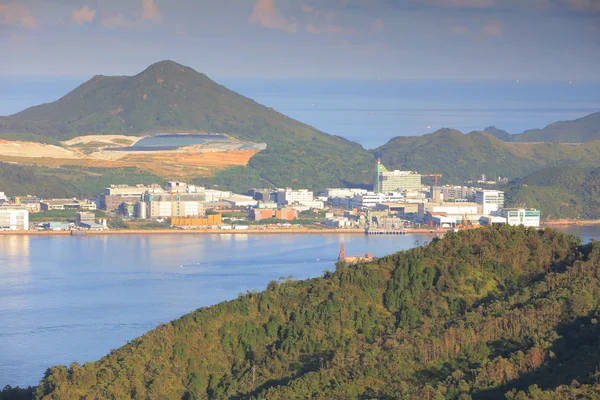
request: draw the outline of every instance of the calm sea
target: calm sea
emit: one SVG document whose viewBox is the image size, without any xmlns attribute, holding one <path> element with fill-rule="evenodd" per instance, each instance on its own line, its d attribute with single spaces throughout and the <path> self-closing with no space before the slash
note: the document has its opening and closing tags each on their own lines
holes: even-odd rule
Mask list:
<svg viewBox="0 0 600 400">
<path fill-rule="evenodd" d="M 575 119 L 600 110 L 600 83 L 570 82 L 520 82 L 415 80 L 397 81 L 357 80 L 349 81 L 216 79 L 219 83 L 274 109 L 326 132 L 344 137 L 362 144 L 366 148 L 374 148 L 382 145 L 395 136 L 423 135 L 444 127 L 454 128 L 464 132 L 483 129 L 491 124 L 515 134 L 531 128 L 542 128 L 552 122 Z M 32 105 L 56 100 L 86 80 L 86 77 L 10 77 L 0 77 L 0 115 L 12 114 Z"/>
</svg>

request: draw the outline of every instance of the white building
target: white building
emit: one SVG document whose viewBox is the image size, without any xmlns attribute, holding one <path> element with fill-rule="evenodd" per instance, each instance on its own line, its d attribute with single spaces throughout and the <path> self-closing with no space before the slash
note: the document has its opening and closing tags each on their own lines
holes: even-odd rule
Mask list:
<svg viewBox="0 0 600 400">
<path fill-rule="evenodd" d="M 0 192 L 0 203 L 7 202 L 8 200 L 8 199 L 4 192 Z"/>
<path fill-rule="evenodd" d="M 540 226 L 540 219 L 541 215 L 540 211 L 533 209 L 506 208 L 505 208 L 501 210 L 501 215 L 506 219 L 506 223 L 510 225 L 523 225 L 526 227 L 536 227 L 536 228 Z"/>
<path fill-rule="evenodd" d="M 324 195 L 328 198 L 332 198 L 343 197 L 348 198 L 353 197 L 358 194 L 365 194 L 368 192 L 366 189 L 344 188 L 327 188 Z"/>
<path fill-rule="evenodd" d="M 504 192 L 496 190 L 477 190 L 475 194 L 475 200 L 479 207 L 479 213 L 485 215 L 493 214 L 497 213 L 500 209 L 504 207 Z"/>
<path fill-rule="evenodd" d="M 377 203 L 395 203 L 404 202 L 405 196 L 401 193 L 377 193 L 369 192 L 364 194 L 356 195 L 354 197 L 350 203 L 351 208 L 365 209 L 370 208 L 376 208 Z"/>
<path fill-rule="evenodd" d="M 477 190 L 482 190 L 473 187 L 461 186 L 457 186 L 445 185 L 447 186 L 442 186 L 440 190 L 442 195 L 442 199 L 445 201 L 460 199 L 466 199 L 471 201 L 475 199 L 475 195 Z"/>
<path fill-rule="evenodd" d="M 29 230 L 29 212 L 26 207 L 10 206 L 11 207 L 2 206 L 0 209 L 0 230 Z"/>
<path fill-rule="evenodd" d="M 297 203 L 308 202 L 312 202 L 314 198 L 314 195 L 312 191 L 308 191 L 307 189 L 293 190 L 291 188 L 287 188 L 284 190 L 278 190 L 277 201 L 279 205 L 284 205 Z"/>
</svg>

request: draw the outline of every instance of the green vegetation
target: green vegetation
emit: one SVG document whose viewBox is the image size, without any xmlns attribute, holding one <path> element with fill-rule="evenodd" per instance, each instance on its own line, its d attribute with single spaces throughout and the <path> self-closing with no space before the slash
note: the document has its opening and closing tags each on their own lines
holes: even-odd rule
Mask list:
<svg viewBox="0 0 600 400">
<path fill-rule="evenodd" d="M 462 183 L 466 180 L 478 179 L 481 174 L 485 174 L 492 179 L 499 176 L 511 179 L 522 177 L 535 171 L 548 167 L 567 166 L 584 168 L 597 166 L 600 155 L 600 141 L 591 142 L 578 146 L 563 145 L 555 143 L 529 144 L 519 143 L 506 143 L 485 132 L 473 132 L 465 135 L 455 130 L 443 129 L 434 133 L 417 137 L 396 137 L 383 146 L 373 151 L 388 168 L 415 170 L 424 173 L 444 173 L 442 183 Z"/>
<path fill-rule="evenodd" d="M 511 136 L 514 142 L 549 142 L 572 143 L 581 143 L 596 140 L 600 140 L 600 112 L 597 112 L 572 121 L 562 121 L 553 123 L 542 129 L 536 129 L 528 130 L 520 134 Z"/>
<path fill-rule="evenodd" d="M 505 131 L 492 126 L 485 129 L 486 132 L 506 142 L 545 142 L 568 143 L 581 143 L 596 140 L 600 140 L 600 111 L 575 120 L 555 122 L 542 129 L 534 129 L 528 130 L 520 134 L 511 134 Z"/>
<path fill-rule="evenodd" d="M 205 75 L 171 61 L 164 61 L 152 65 L 138 75 L 118 77 L 96 76 L 55 102 L 29 108 L 19 113 L 0 119 L 0 132 L 27 134 L 30 140 L 46 141 L 50 138 L 63 140 L 87 134 L 114 134 L 137 135 L 150 132 L 189 131 L 228 133 L 235 137 L 255 142 L 266 142 L 268 147 L 250 160 L 251 168 L 243 173 L 276 186 L 314 187 L 338 186 L 345 183 L 360 184 L 368 183 L 371 177 L 373 157 L 359 145 L 340 137 L 326 134 L 246 98 L 212 81 Z M 241 169 L 236 169 L 234 173 L 227 173 L 218 179 L 234 179 Z"/>
<path fill-rule="evenodd" d="M 66 166 L 54 169 L 31 166 L 23 166 L 0 162 L 0 186 L 7 195 L 25 195 L 29 194 L 49 198 L 69 198 L 73 197 L 82 198 L 97 196 L 102 193 L 104 188 L 112 184 L 139 184 L 164 183 L 163 179 L 147 172 L 136 168 L 96 168 L 76 166 Z"/>
<path fill-rule="evenodd" d="M 560 219 L 564 218 L 575 219 L 600 219 L 600 168 L 589 169 L 571 168 L 549 168 L 534 173 L 516 181 L 506 193 L 507 203 L 511 206 L 523 206 L 539 208 L 544 219 Z"/>
<path fill-rule="evenodd" d="M 435 239 L 428 245 L 354 266 L 338 263 L 335 272 L 326 272 L 324 277 L 302 281 L 283 280 L 271 282 L 265 291 L 244 293 L 235 300 L 200 309 L 159 327 L 92 364 L 51 367 L 36 390 L 37 399 L 132 398 L 220 399 L 225 398 L 283 399 L 292 398 L 342 399 L 373 398 L 437 399 L 532 398 L 588 398 L 599 395 L 597 365 L 600 354 L 600 242 L 582 246 L 579 238 L 554 231 L 502 226 L 448 234 L 444 239 Z"/>
</svg>

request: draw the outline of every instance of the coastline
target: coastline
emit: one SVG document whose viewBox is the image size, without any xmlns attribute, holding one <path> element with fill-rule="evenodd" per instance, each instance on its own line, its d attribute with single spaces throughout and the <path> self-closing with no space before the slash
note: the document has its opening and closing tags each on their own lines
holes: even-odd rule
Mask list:
<svg viewBox="0 0 600 400">
<path fill-rule="evenodd" d="M 258 229 L 236 230 L 190 230 L 168 229 L 146 230 L 116 230 L 94 231 L 73 231 L 78 233 L 72 236 L 86 237 L 87 236 L 108 236 L 131 235 L 158 235 L 162 234 L 205 235 L 221 235 L 226 234 L 230 235 L 251 234 L 265 235 L 282 234 L 340 234 L 367 235 L 364 229 L 322 229 L 300 228 L 290 228 L 288 229 Z M 56 231 L 40 231 L 31 230 L 27 231 L 0 231 L 0 236 L 71 236 L 71 231 L 66 230 Z M 429 234 L 434 235 L 447 232 L 446 230 L 418 229 L 408 230 L 404 235 L 419 234 Z"/>
<path fill-rule="evenodd" d="M 545 221 L 542 225 L 550 227 L 555 226 L 589 226 L 600 225 L 600 219 L 596 220 L 585 220 L 565 219 L 560 219 L 556 220 Z"/>
</svg>

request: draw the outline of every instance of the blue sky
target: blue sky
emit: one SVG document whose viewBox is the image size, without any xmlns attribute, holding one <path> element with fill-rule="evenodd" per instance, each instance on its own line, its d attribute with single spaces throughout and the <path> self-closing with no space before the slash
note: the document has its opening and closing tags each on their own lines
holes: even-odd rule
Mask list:
<svg viewBox="0 0 600 400">
<path fill-rule="evenodd" d="M 131 75 L 160 60 L 171 59 L 216 77 L 291 78 L 434 79 L 481 79 L 587 81 L 600 81 L 600 0 L 193 0 L 11 0 L 0 0 L 0 75 Z"/>
</svg>

